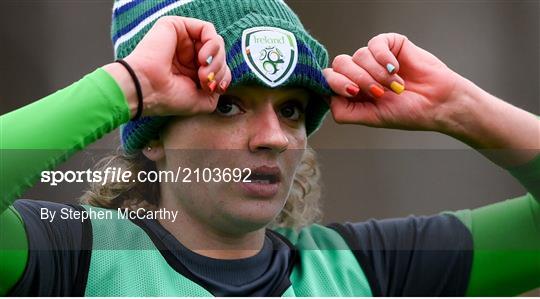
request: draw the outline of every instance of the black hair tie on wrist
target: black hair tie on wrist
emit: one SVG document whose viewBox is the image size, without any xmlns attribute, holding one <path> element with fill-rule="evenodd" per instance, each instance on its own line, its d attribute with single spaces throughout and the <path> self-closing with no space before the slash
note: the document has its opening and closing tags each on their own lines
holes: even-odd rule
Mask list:
<svg viewBox="0 0 540 299">
<path fill-rule="evenodd" d="M 126 68 L 130 75 L 135 85 L 138 100 L 138 104 L 136 113 L 134 117 L 130 120 L 133 121 L 137 120 L 141 117 L 143 109 L 143 98 L 142 91 L 139 80 L 138 79 L 134 71 L 130 65 L 122 59 L 119 59 L 114 62 L 117 62 L 121 64 Z"/>
</svg>

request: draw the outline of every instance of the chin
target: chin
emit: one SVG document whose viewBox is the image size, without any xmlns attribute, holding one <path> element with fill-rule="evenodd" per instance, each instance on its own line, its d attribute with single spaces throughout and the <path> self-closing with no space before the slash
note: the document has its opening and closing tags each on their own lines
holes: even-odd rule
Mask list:
<svg viewBox="0 0 540 299">
<path fill-rule="evenodd" d="M 241 204 L 232 206 L 230 210 L 225 213 L 226 214 L 225 218 L 227 222 L 232 224 L 231 226 L 235 233 L 247 233 L 255 231 L 265 227 L 272 222 L 281 211 L 283 207 L 284 203 L 280 202 L 264 201 L 253 201 L 253 199 L 246 199 L 252 202 L 244 202 Z"/>
</svg>

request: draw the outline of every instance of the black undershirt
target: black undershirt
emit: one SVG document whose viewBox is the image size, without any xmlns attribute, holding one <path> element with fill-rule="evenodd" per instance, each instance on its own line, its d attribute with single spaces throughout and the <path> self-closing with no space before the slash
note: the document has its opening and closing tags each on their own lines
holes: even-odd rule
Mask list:
<svg viewBox="0 0 540 299">
<path fill-rule="evenodd" d="M 281 282 L 288 274 L 287 264 L 291 256 L 291 249 L 282 240 L 267 232 L 264 240 L 263 247 L 260 252 L 251 257 L 240 259 L 228 260 L 216 259 L 201 255 L 185 247 L 157 221 L 153 220 L 136 221 L 148 234 L 158 237 L 161 243 L 185 268 L 189 269 L 190 274 L 215 296 L 266 296 L 279 287 Z"/>
</svg>

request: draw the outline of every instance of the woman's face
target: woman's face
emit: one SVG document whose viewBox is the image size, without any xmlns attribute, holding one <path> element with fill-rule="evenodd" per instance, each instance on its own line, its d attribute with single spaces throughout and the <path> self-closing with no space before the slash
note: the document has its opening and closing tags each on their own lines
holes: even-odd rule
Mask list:
<svg viewBox="0 0 540 299">
<path fill-rule="evenodd" d="M 162 206 L 177 207 L 191 218 L 213 227 L 219 231 L 230 233 L 245 233 L 259 229 L 273 220 L 279 213 L 285 204 L 292 185 L 296 170 L 306 146 L 305 116 L 304 111 L 309 99 L 309 93 L 303 89 L 295 88 L 272 89 L 252 86 L 244 86 L 230 89 L 226 94 L 220 97 L 215 113 L 188 117 L 178 117 L 172 121 L 160 137 L 164 152 L 157 164 L 159 170 L 172 170 L 175 174 L 180 166 L 179 178 L 188 178 L 192 182 L 161 183 L 162 195 Z M 237 168 L 236 175 L 242 170 L 249 169 L 251 182 L 231 182 L 240 176 L 230 178 L 225 173 L 226 168 L 232 170 Z"/>
</svg>

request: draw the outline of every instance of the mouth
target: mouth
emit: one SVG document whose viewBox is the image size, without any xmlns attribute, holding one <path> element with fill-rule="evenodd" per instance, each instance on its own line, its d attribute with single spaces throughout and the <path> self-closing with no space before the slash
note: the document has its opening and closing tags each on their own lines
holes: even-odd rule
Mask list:
<svg viewBox="0 0 540 299">
<path fill-rule="evenodd" d="M 246 180 L 240 183 L 240 185 L 245 193 L 250 197 L 263 198 L 269 198 L 273 197 L 278 193 L 281 180 L 281 172 L 278 167 L 262 166 L 260 167 L 250 168 L 251 172 L 246 178 Z"/>
<path fill-rule="evenodd" d="M 262 167 L 252 168 L 251 170 L 251 174 L 246 178 L 253 183 L 266 184 L 275 184 L 281 182 L 281 173 L 279 168 L 275 167 L 261 166 Z"/>
</svg>

